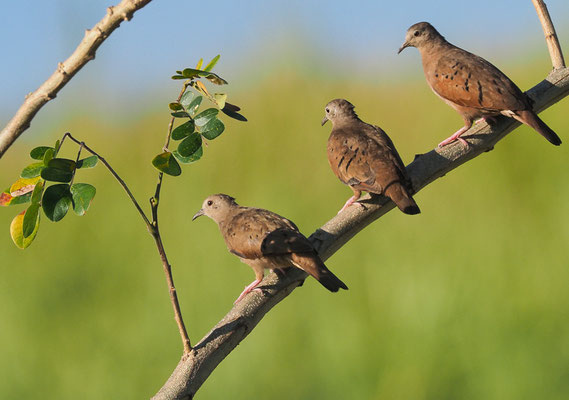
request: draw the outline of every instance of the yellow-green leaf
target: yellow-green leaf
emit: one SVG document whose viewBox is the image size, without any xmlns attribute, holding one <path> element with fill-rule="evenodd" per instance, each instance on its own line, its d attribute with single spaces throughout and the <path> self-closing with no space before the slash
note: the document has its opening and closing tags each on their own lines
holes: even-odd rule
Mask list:
<svg viewBox="0 0 569 400">
<path fill-rule="evenodd" d="M 226 106 L 225 105 L 227 98 L 227 94 L 221 93 L 215 93 L 214 96 L 215 102 L 220 109 L 222 109 Z"/>
<path fill-rule="evenodd" d="M 33 191 L 36 184 L 41 178 L 40 176 L 33 178 L 21 178 L 16 181 L 10 188 L 9 193 L 14 197 L 20 196 Z"/>
<path fill-rule="evenodd" d="M 29 247 L 29 246 L 35 238 L 39 227 L 39 218 L 37 218 L 36 224 L 34 230 L 29 236 L 24 238 L 23 231 L 23 226 L 24 218 L 26 211 L 24 210 L 14 218 L 10 226 L 10 234 L 12 239 L 16 246 L 22 249 Z"/>
</svg>

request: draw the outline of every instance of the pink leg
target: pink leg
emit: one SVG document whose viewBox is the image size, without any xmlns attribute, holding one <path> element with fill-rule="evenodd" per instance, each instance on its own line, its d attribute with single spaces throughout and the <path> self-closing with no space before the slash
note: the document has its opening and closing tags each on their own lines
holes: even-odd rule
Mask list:
<svg viewBox="0 0 569 400">
<path fill-rule="evenodd" d="M 243 297 L 254 289 L 262 280 L 262 277 L 261 279 L 257 278 L 257 279 L 247 286 L 235 301 L 234 304 L 238 303 Z"/>
<path fill-rule="evenodd" d="M 460 129 L 455 133 L 451 136 L 440 143 L 439 143 L 438 147 L 442 147 L 457 140 L 459 140 L 464 146 L 468 147 L 468 143 L 463 139 L 460 136 L 469 129 L 471 125 L 466 127 L 466 125 Z"/>
<path fill-rule="evenodd" d="M 479 122 L 483 121 L 489 124 L 493 124 L 496 122 L 496 118 L 493 116 L 484 116 L 486 117 L 479 118 L 479 119 L 475 121 L 475 123 L 479 123 Z"/>
<path fill-rule="evenodd" d="M 352 186 L 350 186 L 350 187 L 354 193 L 354 195 L 350 198 L 347 201 L 342 208 L 338 213 L 339 214 L 346 209 L 355 202 L 361 197 L 361 190 L 357 189 Z"/>
<path fill-rule="evenodd" d="M 342 212 L 359 199 L 360 196 L 357 196 L 355 195 L 353 196 L 347 200 L 347 201 L 340 211 L 337 213 L 339 214 Z"/>
</svg>

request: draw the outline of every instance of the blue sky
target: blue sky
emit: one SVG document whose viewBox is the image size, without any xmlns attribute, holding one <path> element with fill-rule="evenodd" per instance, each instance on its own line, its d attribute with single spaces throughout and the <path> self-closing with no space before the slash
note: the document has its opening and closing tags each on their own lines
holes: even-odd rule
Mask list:
<svg viewBox="0 0 569 400">
<path fill-rule="evenodd" d="M 240 2 L 227 0 L 212 2 L 155 0 L 136 14 L 132 21 L 124 24 L 101 46 L 94 61 L 88 64 L 62 92 L 62 96 L 85 96 L 85 90 L 94 97 L 103 96 L 111 100 L 143 96 L 165 87 L 164 78 L 176 69 L 192 65 L 201 57 L 210 58 L 219 53 L 223 55 L 217 71 L 230 80 L 249 81 L 276 64 L 283 68 L 318 62 L 321 70 L 342 71 L 364 75 L 380 70 L 387 78 L 418 62 L 418 54 L 398 56 L 394 54 L 402 41 L 407 27 L 416 22 L 424 20 L 431 22 L 449 41 L 491 59 L 520 59 L 536 51 L 546 52 L 542 32 L 531 0 L 425 1 L 320 1 L 306 0 L 268 1 L 252 0 Z M 106 7 L 114 3 L 98 0 L 1 0 L 0 13 L 4 18 L 0 27 L 1 75 L 0 124 L 4 124 L 21 103 L 25 94 L 37 88 L 53 71 L 58 61 L 63 61 L 74 49 L 82 37 L 84 31 L 100 20 Z M 547 3 L 565 50 L 569 41 L 569 2 L 565 0 L 549 0 Z"/>
</svg>

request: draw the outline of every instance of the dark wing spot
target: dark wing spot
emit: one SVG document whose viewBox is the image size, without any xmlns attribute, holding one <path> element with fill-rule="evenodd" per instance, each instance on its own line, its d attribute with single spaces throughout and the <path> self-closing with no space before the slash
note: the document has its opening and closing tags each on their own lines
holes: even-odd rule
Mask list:
<svg viewBox="0 0 569 400">
<path fill-rule="evenodd" d="M 502 94 L 502 91 L 498 86 L 497 91 L 499 94 Z"/>
<path fill-rule="evenodd" d="M 343 162 L 345 157 L 343 156 L 342 156 L 340 161 L 338 165 L 338 169 L 342 164 Z"/>
<path fill-rule="evenodd" d="M 346 165 L 345 169 L 346 171 L 346 173 L 348 169 L 353 160 L 354 160 L 355 156 L 351 158 Z"/>
<path fill-rule="evenodd" d="M 468 75 L 468 79 L 470 79 L 472 75 L 472 73 L 469 73 Z"/>
<path fill-rule="evenodd" d="M 482 106 L 483 100 L 483 95 L 482 86 L 480 82 L 481 81 L 477 81 L 478 89 L 479 92 L 478 99 L 479 104 Z"/>
<path fill-rule="evenodd" d="M 457 75 L 458 71 L 457 69 L 454 73 L 454 75 Z"/>
</svg>

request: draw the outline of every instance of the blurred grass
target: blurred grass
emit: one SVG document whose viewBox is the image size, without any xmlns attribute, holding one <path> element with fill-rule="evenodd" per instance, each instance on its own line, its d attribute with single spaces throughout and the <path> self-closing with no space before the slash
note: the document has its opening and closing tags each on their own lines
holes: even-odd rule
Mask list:
<svg viewBox="0 0 569 400">
<path fill-rule="evenodd" d="M 351 289 L 332 296 L 311 279 L 265 317 L 259 326 L 216 370 L 197 395 L 201 399 L 233 398 L 312 399 L 566 399 L 569 394 L 569 260 L 568 249 L 569 191 L 567 99 L 541 114 L 566 143 L 557 149 L 527 127 L 519 128 L 489 152 L 426 188 L 415 197 L 424 213 L 413 218 L 394 211 L 362 232 L 326 263 Z M 99 188 L 91 209 L 83 219 L 71 215 L 56 225 L 44 219 L 35 243 L 25 252 L 14 247 L 8 235 L 9 223 L 20 207 L 0 210 L 1 266 L 0 392 L 6 398 L 110 398 L 133 399 L 151 397 L 165 381 L 179 360 L 181 348 L 159 260 L 152 242 L 136 212 L 113 179 L 99 166 L 78 176 Z M 219 191 L 234 195 L 240 203 L 271 209 L 294 220 L 307 235 L 328 220 L 352 193 L 329 171 L 324 148 L 331 126 L 319 127 L 324 105 L 335 96 L 350 99 L 363 120 L 380 125 L 389 133 L 407 163 L 459 128 L 462 119 L 433 95 L 419 75 L 414 81 L 314 80 L 298 71 L 276 71 L 272 77 L 236 92 L 229 88 L 230 100 L 242 106 L 249 123 L 227 121 L 227 131 L 210 145 L 200 163 L 185 167 L 181 178 L 165 178 L 160 215 L 162 230 L 190 336 L 195 344 L 230 308 L 235 297 L 253 278 L 251 270 L 229 254 L 212 220 L 189 221 L 205 196 Z M 157 176 L 149 161 L 161 148 L 168 118 L 165 106 L 141 110 L 117 122 L 81 109 L 72 110 L 67 119 L 28 133 L 3 159 L 0 180 L 7 187 L 28 161 L 25 156 L 32 146 L 52 142 L 67 129 L 104 155 L 128 183 L 144 207 L 154 188 Z M 526 89 L 546 73 L 524 66 L 507 70 Z"/>
</svg>

